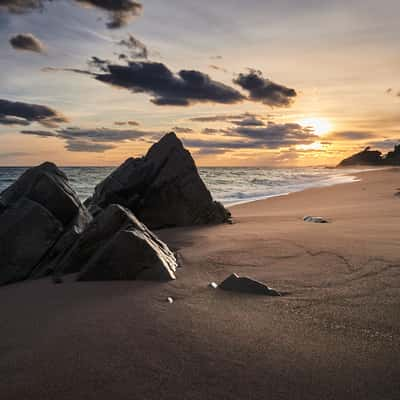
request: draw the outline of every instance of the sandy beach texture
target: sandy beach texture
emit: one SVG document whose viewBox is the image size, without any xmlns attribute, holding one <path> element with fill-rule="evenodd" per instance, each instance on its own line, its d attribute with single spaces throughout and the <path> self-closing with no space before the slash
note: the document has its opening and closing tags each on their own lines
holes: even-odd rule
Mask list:
<svg viewBox="0 0 400 400">
<path fill-rule="evenodd" d="M 234 225 L 164 230 L 158 234 L 173 248 L 179 251 L 185 266 L 177 272 L 178 280 L 166 284 L 150 282 L 74 282 L 70 276 L 58 286 L 49 279 L 19 283 L 0 288 L 0 399 L 5 400 L 138 399 L 142 400 L 223 399 L 319 399 L 395 400 L 400 398 L 400 199 L 395 193 L 400 190 L 400 169 L 359 173 L 360 182 L 315 189 L 233 207 Z M 232 272 L 258 279 L 287 294 L 281 297 L 264 297 L 225 292 L 207 287 L 210 281 L 219 282 Z M 304 215 L 323 216 L 329 220 L 328 225 L 302 222 Z M 175 298 L 172 305 L 165 300 L 169 297 Z"/>
</svg>

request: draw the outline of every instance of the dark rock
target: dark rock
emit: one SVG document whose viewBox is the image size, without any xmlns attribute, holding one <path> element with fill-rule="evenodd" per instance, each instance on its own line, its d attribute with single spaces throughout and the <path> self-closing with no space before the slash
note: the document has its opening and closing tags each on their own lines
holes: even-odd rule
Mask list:
<svg viewBox="0 0 400 400">
<path fill-rule="evenodd" d="M 110 205 L 104 211 L 97 215 L 81 235 L 67 255 L 62 259 L 56 269 L 56 275 L 72 272 L 79 272 L 78 280 L 125 280 L 144 279 L 164 281 L 174 279 L 177 266 L 176 259 L 165 243 L 160 240 L 128 210 L 118 205 Z"/>
<path fill-rule="evenodd" d="M 400 164 L 400 144 L 395 146 L 393 151 L 388 152 L 384 159 L 385 166 L 386 165 L 390 165 L 399 166 Z"/>
<path fill-rule="evenodd" d="M 365 165 L 378 166 L 383 165 L 383 160 L 381 151 L 371 151 L 369 146 L 362 151 L 356 154 L 355 154 L 350 157 L 343 160 L 339 163 L 338 167 L 345 167 L 350 166 Z"/>
<path fill-rule="evenodd" d="M 214 201 L 199 175 L 193 159 L 174 133 L 169 133 L 151 147 L 146 156 L 142 158 L 129 158 L 107 178 L 97 186 L 93 195 L 86 203 L 89 207 L 90 211 L 95 215 L 110 204 L 117 203 L 129 209 L 151 229 L 178 226 L 224 223 L 230 221 L 230 213 L 219 203 Z"/>
<path fill-rule="evenodd" d="M 55 243 L 62 233 L 63 229 L 62 224 L 45 208 L 41 205 L 27 198 L 22 198 L 5 210 L 0 217 L 0 285 L 26 279 L 30 276 L 35 266 L 39 263 L 46 253 Z"/>
<path fill-rule="evenodd" d="M 9 283 L 25 279 L 39 277 L 47 275 L 52 271 L 54 261 L 65 253 L 92 218 L 70 186 L 67 178 L 53 163 L 45 163 L 39 166 L 29 169 L 12 185 L 0 194 L 0 284 Z"/>
<path fill-rule="evenodd" d="M 222 282 L 218 287 L 221 289 L 228 291 L 234 291 L 255 294 L 271 296 L 280 296 L 281 294 L 275 290 L 270 288 L 262 283 L 252 279 L 245 277 L 240 277 L 236 274 L 232 274 Z"/>
<path fill-rule="evenodd" d="M 328 221 L 322 217 L 308 216 L 306 216 L 302 218 L 305 222 L 320 223 L 328 223 Z"/>
</svg>

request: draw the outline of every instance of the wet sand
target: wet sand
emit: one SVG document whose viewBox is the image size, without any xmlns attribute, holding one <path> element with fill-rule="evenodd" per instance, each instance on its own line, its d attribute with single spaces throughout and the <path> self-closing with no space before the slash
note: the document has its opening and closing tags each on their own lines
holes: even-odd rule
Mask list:
<svg viewBox="0 0 400 400">
<path fill-rule="evenodd" d="M 176 282 L 164 284 L 145 282 L 75 282 L 69 276 L 62 285 L 54 285 L 50 278 L 0 287 L 0 398 L 5 400 L 124 399 L 203 399 L 308 399 L 358 399 L 394 400 L 400 398 L 400 199 L 395 194 L 400 188 L 400 168 L 358 174 L 360 182 L 315 189 L 233 207 L 234 225 L 164 230 L 158 233 L 173 249 L 178 249 L 185 266 L 178 271 Z M 263 297 L 225 292 L 208 288 L 209 281 L 219 282 L 232 272 L 255 278 L 286 294 L 281 297 Z M 329 224 L 314 224 L 301 221 L 304 215 L 324 216 Z M 172 305 L 165 300 L 170 296 L 176 299 Z"/>
</svg>

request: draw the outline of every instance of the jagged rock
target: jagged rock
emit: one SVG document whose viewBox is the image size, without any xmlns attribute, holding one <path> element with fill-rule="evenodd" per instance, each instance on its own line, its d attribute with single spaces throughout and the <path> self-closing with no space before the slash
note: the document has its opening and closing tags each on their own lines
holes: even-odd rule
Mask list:
<svg viewBox="0 0 400 400">
<path fill-rule="evenodd" d="M 320 223 L 328 223 L 328 221 L 322 217 L 306 216 L 302 218 L 305 222 Z"/>
<path fill-rule="evenodd" d="M 45 163 L 28 170 L 12 185 L 0 194 L 0 284 L 9 283 L 25 279 L 44 276 L 50 273 L 52 269 L 52 263 L 67 250 L 92 218 L 86 209 L 80 202 L 77 196 L 69 185 L 67 177 L 53 163 Z"/>
<path fill-rule="evenodd" d="M 97 215 L 81 235 L 67 255 L 62 259 L 56 269 L 56 275 L 79 271 L 78 280 L 125 280 L 144 279 L 164 281 L 175 279 L 175 273 L 177 266 L 176 259 L 165 243 L 160 240 L 128 210 L 119 205 L 114 204 L 107 207 L 104 211 Z"/>
<path fill-rule="evenodd" d="M 338 167 L 342 167 L 362 165 L 374 165 L 379 166 L 384 164 L 381 151 L 370 151 L 370 147 L 366 147 L 363 151 L 353 155 L 350 157 L 343 160 L 339 163 Z"/>
<path fill-rule="evenodd" d="M 107 178 L 97 186 L 93 195 L 86 203 L 89 207 L 90 211 L 95 215 L 110 204 L 117 203 L 129 209 L 151 229 L 168 227 L 220 223 L 228 222 L 231 214 L 219 203 L 214 201 L 199 175 L 193 159 L 174 133 L 169 133 L 151 147 L 146 156 L 141 158 L 129 158 Z"/>
<path fill-rule="evenodd" d="M 277 291 L 268 287 L 262 283 L 252 279 L 245 277 L 240 277 L 234 273 L 224 280 L 218 287 L 221 289 L 228 291 L 234 291 L 255 294 L 273 296 L 280 296 L 281 294 Z"/>
<path fill-rule="evenodd" d="M 394 150 L 387 153 L 387 154 L 384 159 L 385 166 L 386 165 L 393 165 L 397 166 L 400 165 L 400 144 L 395 146 L 394 145 Z"/>
</svg>

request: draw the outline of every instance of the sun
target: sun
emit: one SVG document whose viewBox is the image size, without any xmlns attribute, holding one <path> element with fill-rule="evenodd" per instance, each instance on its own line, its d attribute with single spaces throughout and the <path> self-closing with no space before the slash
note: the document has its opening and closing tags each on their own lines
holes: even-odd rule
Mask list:
<svg viewBox="0 0 400 400">
<path fill-rule="evenodd" d="M 327 119 L 321 118 L 305 118 L 300 120 L 299 119 L 298 123 L 305 128 L 311 128 L 316 135 L 321 136 L 322 136 L 328 133 L 332 130 L 332 125 Z"/>
</svg>

